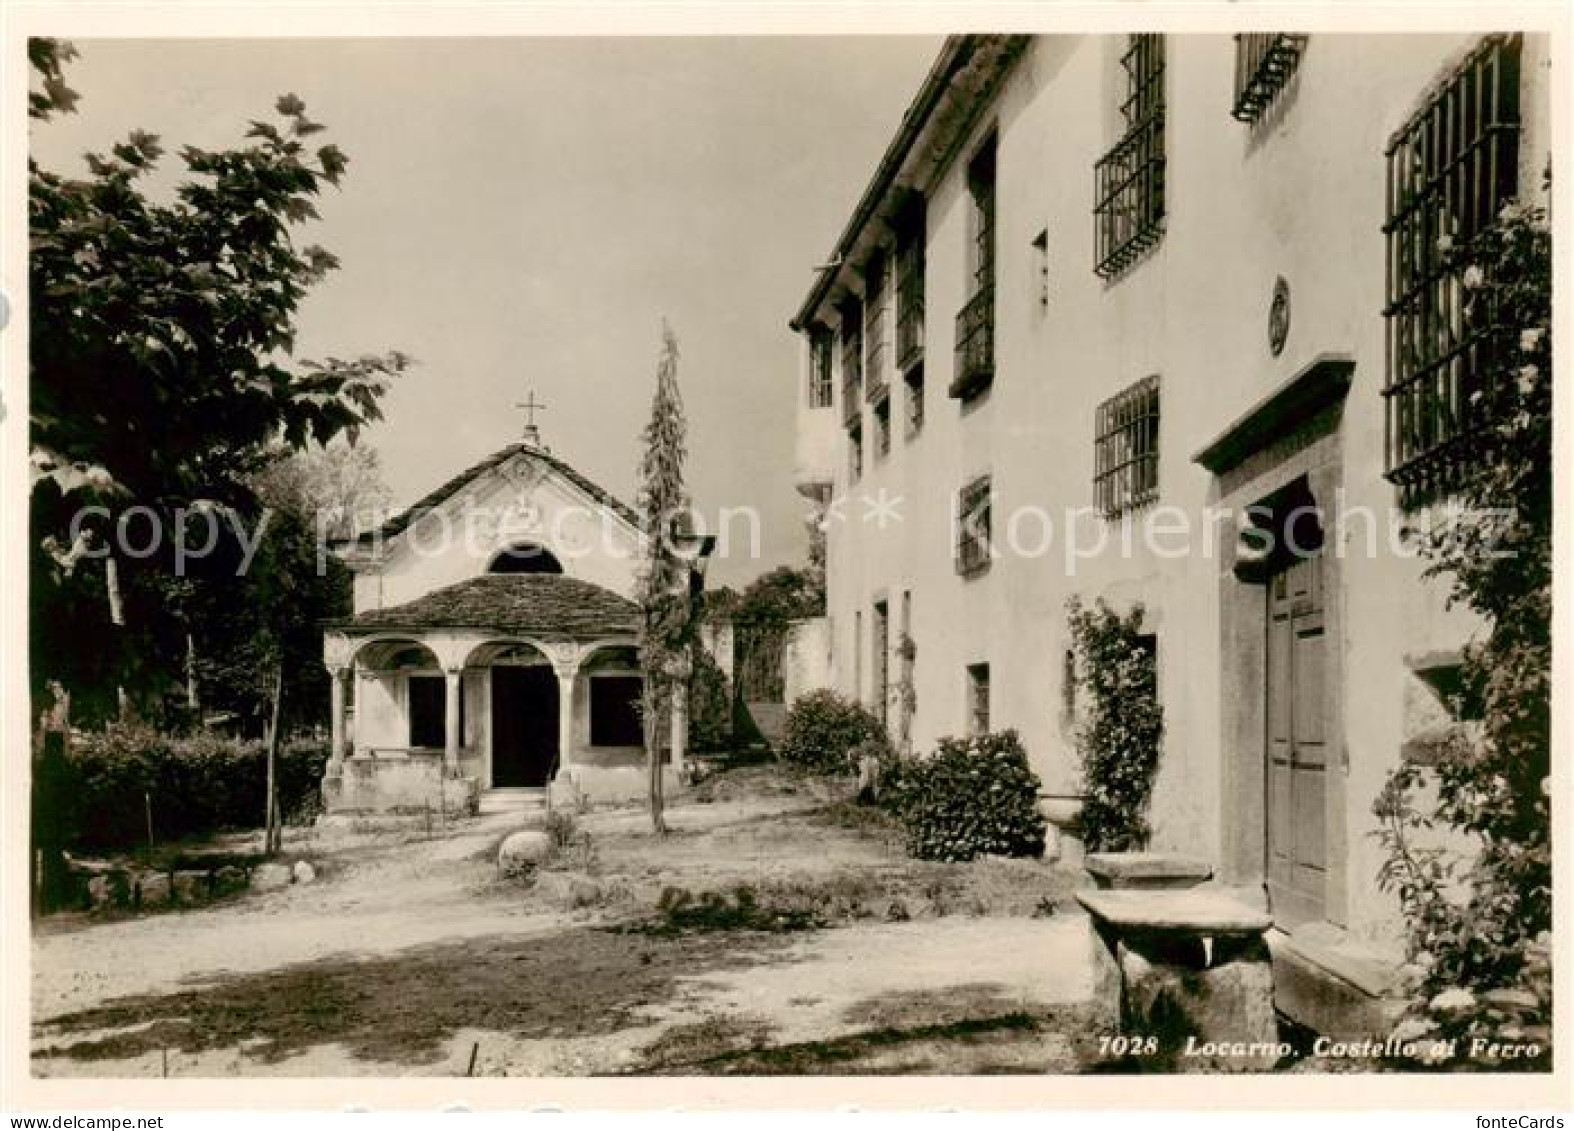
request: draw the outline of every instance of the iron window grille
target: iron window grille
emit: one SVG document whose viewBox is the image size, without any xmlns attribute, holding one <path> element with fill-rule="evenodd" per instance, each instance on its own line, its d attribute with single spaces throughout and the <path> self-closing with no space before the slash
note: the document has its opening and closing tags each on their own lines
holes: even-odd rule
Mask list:
<svg viewBox="0 0 1574 1131">
<path fill-rule="evenodd" d="M 865 326 L 865 364 L 864 373 L 867 399 L 872 403 L 888 391 L 886 358 L 887 352 L 887 316 L 888 296 L 886 255 L 877 252 L 866 264 L 866 286 L 864 304 Z"/>
<path fill-rule="evenodd" d="M 824 327 L 817 326 L 811 331 L 810 346 L 810 378 L 808 396 L 809 407 L 813 409 L 828 408 L 833 404 L 832 345 L 829 334 Z"/>
<path fill-rule="evenodd" d="M 956 571 L 964 576 L 974 575 L 986 569 L 991 562 L 992 494 L 991 478 L 986 475 L 973 480 L 959 491 L 957 503 L 957 538 L 955 550 Z"/>
<path fill-rule="evenodd" d="M 1136 383 L 1099 405 L 1096 411 L 1095 467 L 1094 486 L 1095 502 L 1102 516 L 1112 518 L 1150 503 L 1158 497 L 1158 472 L 1160 399 L 1159 378 L 1152 376 Z"/>
<path fill-rule="evenodd" d="M 915 196 L 905 209 L 900 223 L 896 254 L 897 322 L 897 367 L 905 374 L 923 361 L 925 324 L 925 211 L 922 197 Z"/>
<path fill-rule="evenodd" d="M 1417 505 L 1450 491 L 1468 458 L 1469 440 L 1482 423 L 1476 397 L 1492 371 L 1498 344 L 1489 313 L 1481 302 L 1471 304 L 1458 252 L 1472 244 L 1516 192 L 1520 119 L 1519 92 L 1521 39 L 1517 34 L 1487 37 L 1393 138 L 1386 151 L 1388 168 L 1387 249 L 1387 382 L 1384 389 L 1386 477 L 1400 489 L 1402 505 Z"/>
<path fill-rule="evenodd" d="M 863 337 L 861 304 L 856 299 L 846 302 L 841 309 L 842 384 L 844 421 L 850 428 L 860 417 L 862 402 L 863 370 Z"/>
<path fill-rule="evenodd" d="M 1132 35 L 1121 63 L 1126 76 L 1127 95 L 1121 106 L 1126 131 L 1113 148 L 1095 164 L 1096 273 L 1105 280 L 1119 276 L 1162 237 L 1165 214 L 1165 168 L 1164 40 L 1160 34 Z"/>
<path fill-rule="evenodd" d="M 981 148 L 969 168 L 968 179 L 972 208 L 972 295 L 956 316 L 956 341 L 955 372 L 949 395 L 968 400 L 991 382 L 994 376 L 996 176 L 996 141 L 992 136 Z"/>
<path fill-rule="evenodd" d="M 1231 112 L 1234 118 L 1243 122 L 1254 122 L 1263 114 L 1286 84 L 1298 65 L 1308 37 L 1304 34 L 1276 33 L 1236 34 L 1235 97 Z"/>
</svg>

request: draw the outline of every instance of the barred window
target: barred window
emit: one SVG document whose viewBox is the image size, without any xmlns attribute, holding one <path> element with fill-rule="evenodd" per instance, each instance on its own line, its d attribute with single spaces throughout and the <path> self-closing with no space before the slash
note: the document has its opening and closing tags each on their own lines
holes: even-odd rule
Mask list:
<svg viewBox="0 0 1574 1131">
<path fill-rule="evenodd" d="M 996 139 L 992 136 L 980 149 L 969 168 L 968 181 L 972 209 L 971 220 L 972 246 L 971 252 L 972 294 L 956 317 L 955 336 L 955 372 L 949 392 L 952 397 L 965 400 L 979 393 L 992 381 L 994 372 L 996 169 Z"/>
<path fill-rule="evenodd" d="M 830 408 L 833 402 L 832 343 L 828 331 L 822 326 L 816 326 L 810 332 L 810 374 L 808 396 L 809 408 Z"/>
<path fill-rule="evenodd" d="M 1096 506 L 1105 517 L 1114 517 L 1153 501 L 1158 495 L 1158 461 L 1160 394 L 1158 376 L 1151 376 L 1129 387 L 1101 404 L 1096 412 L 1095 468 L 1094 489 Z"/>
<path fill-rule="evenodd" d="M 865 330 L 865 362 L 864 373 L 867 398 L 872 402 L 887 392 L 886 355 L 887 338 L 886 321 L 888 292 L 887 283 L 887 259 L 883 253 L 877 252 L 869 259 L 865 269 L 866 286 L 864 304 Z"/>
<path fill-rule="evenodd" d="M 905 205 L 899 220 L 896 256 L 897 322 L 897 365 L 904 374 L 923 361 L 924 341 L 926 224 L 924 199 L 915 193 Z"/>
<path fill-rule="evenodd" d="M 1487 37 L 1391 141 L 1388 148 L 1387 293 L 1386 475 L 1399 488 L 1404 505 L 1419 504 L 1450 489 L 1464 463 L 1466 440 L 1480 424 L 1473 396 L 1488 373 L 1494 345 L 1489 318 L 1479 302 L 1472 307 L 1457 253 L 1471 244 L 1517 191 L 1520 36 Z"/>
<path fill-rule="evenodd" d="M 1096 274 L 1107 279 L 1120 275 L 1161 238 L 1165 213 L 1165 166 L 1164 39 L 1160 34 L 1130 35 L 1128 48 L 1120 62 L 1125 75 L 1126 97 L 1120 105 L 1126 131 L 1118 142 L 1095 166 Z"/>
<path fill-rule="evenodd" d="M 875 434 L 876 457 L 883 458 L 889 454 L 891 447 L 891 423 L 890 400 L 888 396 L 875 405 L 873 411 Z"/>
<path fill-rule="evenodd" d="M 1231 112 L 1233 117 L 1244 122 L 1254 122 L 1270 107 L 1297 67 L 1308 37 L 1303 33 L 1236 34 L 1235 97 Z"/>
<path fill-rule="evenodd" d="M 990 476 L 985 475 L 978 478 L 963 487 L 958 496 L 956 517 L 957 523 L 957 539 L 955 553 L 955 564 L 957 572 L 965 576 L 976 574 L 987 568 L 991 560 L 992 493 Z"/>
<path fill-rule="evenodd" d="M 857 299 L 848 299 L 840 308 L 840 334 L 842 350 L 842 385 L 844 421 L 849 427 L 860 418 L 862 404 L 863 356 L 862 305 Z"/>
</svg>

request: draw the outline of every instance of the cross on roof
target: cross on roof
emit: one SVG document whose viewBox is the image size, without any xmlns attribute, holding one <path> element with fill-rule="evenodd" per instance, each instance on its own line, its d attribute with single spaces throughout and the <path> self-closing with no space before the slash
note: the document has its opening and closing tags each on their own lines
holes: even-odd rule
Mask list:
<svg viewBox="0 0 1574 1131">
<path fill-rule="evenodd" d="M 548 407 L 545 403 L 537 400 L 533 388 L 524 402 L 516 402 L 514 407 L 526 411 L 527 415 L 527 420 L 524 430 L 524 437 L 526 441 L 540 446 L 540 433 L 534 416 L 538 410 L 543 410 Z"/>
</svg>

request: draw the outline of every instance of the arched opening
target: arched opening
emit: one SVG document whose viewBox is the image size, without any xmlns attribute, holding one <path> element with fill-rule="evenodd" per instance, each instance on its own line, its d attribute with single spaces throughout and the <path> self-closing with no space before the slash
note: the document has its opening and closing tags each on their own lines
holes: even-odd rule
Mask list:
<svg viewBox="0 0 1574 1131">
<path fill-rule="evenodd" d="M 560 562 L 552 552 L 539 544 L 525 542 L 515 544 L 500 551 L 493 559 L 488 568 L 489 574 L 550 574 L 559 575 L 564 572 Z"/>
<path fill-rule="evenodd" d="M 354 664 L 364 677 L 352 682 L 355 739 L 357 750 L 395 749 L 440 750 L 444 747 L 447 722 L 447 703 L 444 676 L 435 653 L 416 639 L 377 639 L 361 645 L 354 654 Z M 460 726 L 462 734 L 466 725 L 462 699 L 460 706 Z"/>
<path fill-rule="evenodd" d="M 594 650 L 581 664 L 580 677 L 585 687 L 580 695 L 584 705 L 584 725 L 590 746 L 601 748 L 635 748 L 643 746 L 642 700 L 643 682 L 638 649 L 632 646 L 606 645 Z"/>
<path fill-rule="evenodd" d="M 470 653 L 467 664 L 484 669 L 489 686 L 486 693 L 490 724 L 490 772 L 487 784 L 493 788 L 546 786 L 562 758 L 560 718 L 567 705 L 561 702 L 556 671 L 541 650 L 528 640 L 497 640 L 479 646 Z"/>
</svg>

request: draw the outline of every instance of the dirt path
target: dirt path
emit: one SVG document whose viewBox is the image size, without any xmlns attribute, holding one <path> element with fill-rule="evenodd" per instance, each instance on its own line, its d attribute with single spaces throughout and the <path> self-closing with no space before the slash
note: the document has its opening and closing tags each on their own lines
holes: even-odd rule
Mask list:
<svg viewBox="0 0 1574 1131">
<path fill-rule="evenodd" d="M 319 881 L 196 911 L 111 922 L 55 920 L 40 928 L 33 943 L 34 1071 L 42 1075 L 289 1075 L 462 1074 L 527 1075 L 669 1072 L 1072 1070 L 1081 1053 L 1066 1036 L 1090 992 L 1086 924 L 1074 914 L 1034 917 L 1059 879 L 1040 864 L 918 865 L 903 860 L 885 832 L 813 792 L 768 790 L 673 807 L 674 836 L 653 842 L 638 811 L 594 812 L 581 820 L 589 842 L 574 860 L 526 889 L 496 878 L 494 846 L 519 820 L 505 815 L 469 822 L 440 839 L 300 835 L 288 847 L 321 863 Z M 764 899 L 836 913 L 832 929 L 665 931 L 653 910 L 663 889 L 726 893 L 743 884 Z"/>
</svg>

